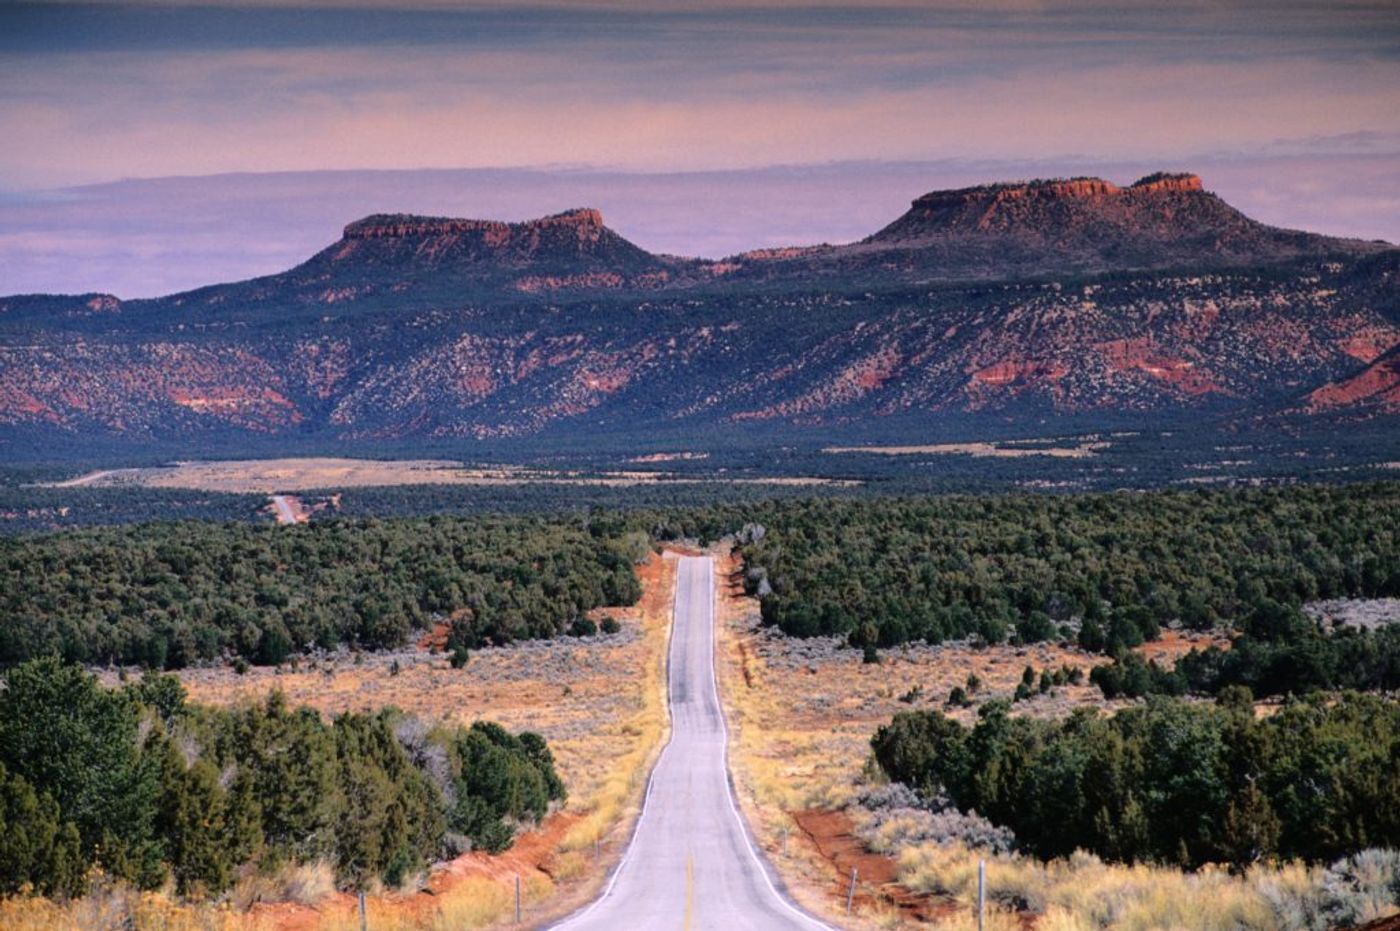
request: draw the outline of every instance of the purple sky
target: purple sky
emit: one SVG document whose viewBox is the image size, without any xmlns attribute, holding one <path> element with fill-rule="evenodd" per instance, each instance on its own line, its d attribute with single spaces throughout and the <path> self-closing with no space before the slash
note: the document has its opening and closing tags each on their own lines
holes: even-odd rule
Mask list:
<svg viewBox="0 0 1400 931">
<path fill-rule="evenodd" d="M 1097 172 L 1122 183 L 1156 168 L 1197 170 L 1208 186 L 1262 220 L 1336 233 L 1400 239 L 1400 3 L 1341 0 L 1140 2 L 1132 0 L 877 3 L 581 2 L 536 5 L 362 3 L 148 4 L 0 3 L 0 292 L 106 290 L 133 297 L 281 269 L 335 238 L 344 222 L 377 209 L 519 218 L 583 204 L 601 207 L 612 226 L 647 248 L 713 256 L 762 245 L 855 238 L 893 219 L 916 195 L 939 186 L 1030 175 Z"/>
</svg>

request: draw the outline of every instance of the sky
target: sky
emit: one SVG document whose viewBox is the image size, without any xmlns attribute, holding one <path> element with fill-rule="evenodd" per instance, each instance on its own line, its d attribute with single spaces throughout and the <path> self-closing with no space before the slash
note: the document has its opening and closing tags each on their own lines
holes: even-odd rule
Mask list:
<svg viewBox="0 0 1400 931">
<path fill-rule="evenodd" d="M 1200 170 L 1211 188 L 1271 223 L 1400 241 L 1400 3 L 1341 0 L 1024 0 L 897 2 L 561 2 L 554 5 L 360 2 L 154 3 L 0 2 L 0 292 L 102 290 L 137 297 L 284 268 L 335 237 L 341 225 L 373 209 L 519 218 L 586 203 L 598 207 L 624 235 L 657 250 L 716 256 L 761 245 L 856 238 L 894 218 L 915 195 L 948 184 L 1053 173 L 1099 173 L 1124 183 L 1154 168 Z"/>
</svg>

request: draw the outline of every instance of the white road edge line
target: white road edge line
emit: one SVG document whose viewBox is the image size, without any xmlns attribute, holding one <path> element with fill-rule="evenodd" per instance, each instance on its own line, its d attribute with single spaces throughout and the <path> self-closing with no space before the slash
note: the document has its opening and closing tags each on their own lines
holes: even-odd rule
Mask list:
<svg viewBox="0 0 1400 931">
<path fill-rule="evenodd" d="M 674 639 L 676 606 L 679 590 L 680 562 L 678 558 L 676 582 L 673 588 L 672 621 L 668 627 L 667 640 L 664 651 L 665 693 L 665 710 L 669 725 L 667 740 L 653 764 L 649 774 L 640 812 L 627 841 L 627 845 L 620 860 L 614 868 L 604 889 L 591 903 L 551 927 L 552 931 L 557 931 L 582 920 L 605 901 L 611 894 L 634 850 L 633 842 L 648 812 L 656 771 L 674 739 L 674 721 L 671 708 L 671 650 Z"/>
<path fill-rule="evenodd" d="M 709 626 L 712 695 L 724 737 L 724 766 L 726 781 L 726 795 L 730 810 L 736 821 L 750 856 L 770 892 L 779 903 L 802 922 L 829 931 L 837 931 L 833 927 L 799 909 L 774 884 L 765 863 L 750 836 L 748 827 L 737 807 L 734 788 L 729 766 L 729 732 L 725 713 L 718 691 L 716 626 L 719 622 L 717 608 L 718 594 L 714 577 L 714 558 L 708 560 L 708 579 L 711 596 L 711 622 Z"/>
<path fill-rule="evenodd" d="M 775 886 L 761 857 L 750 837 L 748 827 L 736 805 L 729 765 L 729 733 L 726 716 L 718 695 L 716 655 L 717 593 L 714 576 L 714 558 L 708 560 L 707 579 L 711 597 L 711 614 L 709 630 L 712 697 L 719 717 L 724 738 L 724 766 L 726 781 L 726 799 L 751 859 L 775 900 L 803 923 L 828 931 L 838 930 L 800 910 Z M 586 907 L 552 926 L 553 931 L 557 931 L 582 920 L 606 900 L 613 890 L 634 850 L 632 842 L 648 812 L 655 774 L 674 737 L 674 719 L 668 738 L 649 775 L 641 810 L 628 841 L 628 845 L 602 893 Z M 672 619 L 666 646 L 666 716 L 671 720 L 671 648 L 674 637 L 676 604 L 678 599 L 680 563 L 678 559 L 676 584 L 673 590 Z"/>
</svg>

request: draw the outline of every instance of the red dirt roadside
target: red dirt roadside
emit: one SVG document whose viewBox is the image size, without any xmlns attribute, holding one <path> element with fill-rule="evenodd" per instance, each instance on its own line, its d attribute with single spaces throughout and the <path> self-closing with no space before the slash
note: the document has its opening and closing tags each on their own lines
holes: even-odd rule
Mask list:
<svg viewBox="0 0 1400 931">
<path fill-rule="evenodd" d="M 472 851 L 435 867 L 430 874 L 423 890 L 410 893 L 390 893 L 381 897 L 381 902 L 392 903 L 404 918 L 426 915 L 438 906 L 438 897 L 467 878 L 483 877 L 509 885 L 517 875 L 524 879 L 534 876 L 549 878 L 553 859 L 565 834 L 580 816 L 570 812 L 558 812 L 546 818 L 539 829 L 521 834 L 510 850 L 498 855 Z M 356 896 L 345 892 L 335 892 L 312 906 L 286 902 L 256 904 L 247 912 L 251 924 L 281 931 L 314 931 L 325 918 L 340 915 L 348 919 L 354 915 L 357 905 Z"/>
<path fill-rule="evenodd" d="M 794 821 L 839 876 L 849 878 L 852 869 L 856 869 L 857 879 L 854 907 L 858 909 L 875 905 L 894 905 L 905 919 L 921 922 L 930 922 L 950 915 L 957 907 L 951 902 L 911 891 L 897 882 L 897 865 L 891 857 L 871 852 L 854 833 L 854 826 L 848 814 L 838 810 L 808 809 L 791 813 Z M 841 907 L 845 906 L 843 880 L 842 889 L 832 890 Z"/>
</svg>

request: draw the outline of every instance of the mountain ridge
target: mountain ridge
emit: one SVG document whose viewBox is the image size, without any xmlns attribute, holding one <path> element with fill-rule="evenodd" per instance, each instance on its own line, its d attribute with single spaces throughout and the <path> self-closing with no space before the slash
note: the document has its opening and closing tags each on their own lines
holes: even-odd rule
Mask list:
<svg viewBox="0 0 1400 931">
<path fill-rule="evenodd" d="M 995 417 L 1002 423 L 1061 417 L 1296 414 L 1316 418 L 1375 417 L 1394 412 L 1392 357 L 1400 340 L 1400 251 L 1385 245 L 1277 229 L 1249 219 L 1208 191 L 1196 175 L 1158 173 L 1125 187 L 1091 177 L 997 184 L 923 194 L 905 215 L 856 244 L 757 251 L 717 262 L 651 254 L 607 227 L 599 210 L 582 208 L 519 222 L 375 213 L 348 224 L 339 240 L 284 273 L 147 300 L 126 302 L 101 294 L 0 297 L 0 430 L 110 437 L 317 436 L 344 443 L 421 438 L 490 438 L 611 429 L 760 429 L 777 424 L 834 431 L 879 418 Z"/>
</svg>

